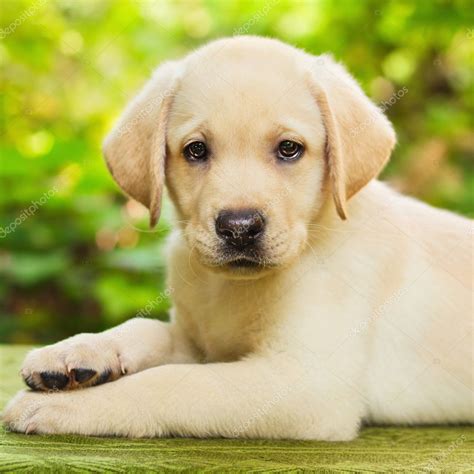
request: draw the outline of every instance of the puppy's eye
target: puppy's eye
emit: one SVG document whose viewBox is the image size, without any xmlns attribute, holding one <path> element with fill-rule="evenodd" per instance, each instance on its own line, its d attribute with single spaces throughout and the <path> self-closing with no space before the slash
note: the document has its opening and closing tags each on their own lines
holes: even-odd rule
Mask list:
<svg viewBox="0 0 474 474">
<path fill-rule="evenodd" d="M 196 141 L 189 144 L 184 148 L 183 152 L 186 159 L 193 162 L 200 161 L 205 161 L 208 157 L 208 151 L 205 143 L 200 141 Z"/>
<path fill-rule="evenodd" d="M 279 145 L 277 151 L 277 158 L 283 161 L 292 161 L 296 160 L 301 157 L 302 153 L 303 153 L 304 149 L 302 145 L 296 142 L 289 140 L 283 140 Z"/>
</svg>

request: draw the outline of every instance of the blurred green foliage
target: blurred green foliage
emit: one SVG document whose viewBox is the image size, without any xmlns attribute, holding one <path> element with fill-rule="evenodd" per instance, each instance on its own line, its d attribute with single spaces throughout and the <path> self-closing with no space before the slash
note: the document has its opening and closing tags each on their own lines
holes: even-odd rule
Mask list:
<svg viewBox="0 0 474 474">
<path fill-rule="evenodd" d="M 384 175 L 401 189 L 436 205 L 473 216 L 472 195 L 474 176 L 472 165 L 473 139 L 472 55 L 474 38 L 472 1 L 272 0 L 262 1 L 68 0 L 3 0 L 0 7 L 1 104 L 0 227 L 9 234 L 0 236 L 0 340 L 11 342 L 50 342 L 81 331 L 97 331 L 133 316 L 165 289 L 163 241 L 169 224 L 169 205 L 157 232 L 147 232 L 145 210 L 122 196 L 106 170 L 99 150 L 102 138 L 129 99 L 160 61 L 179 57 L 212 38 L 237 34 L 256 34 L 277 37 L 316 54 L 329 51 L 346 64 L 375 102 L 384 103 L 400 91 L 406 92 L 385 110 L 398 131 L 399 144 Z M 167 300 L 160 301 L 153 310 L 154 317 L 166 318 Z"/>
</svg>

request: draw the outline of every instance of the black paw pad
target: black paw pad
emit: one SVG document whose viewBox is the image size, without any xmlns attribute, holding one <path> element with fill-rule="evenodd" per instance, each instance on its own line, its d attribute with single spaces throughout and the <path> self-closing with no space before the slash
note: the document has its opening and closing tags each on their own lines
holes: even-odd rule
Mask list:
<svg viewBox="0 0 474 474">
<path fill-rule="evenodd" d="M 40 376 L 45 387 L 49 389 L 58 390 L 64 389 L 69 382 L 69 378 L 64 374 L 57 372 L 40 372 Z"/>
<path fill-rule="evenodd" d="M 95 376 L 97 372 L 95 371 L 96 370 L 79 368 L 80 369 L 74 369 L 72 370 L 73 376 L 75 381 L 80 384 L 84 383 L 88 381 Z"/>
<path fill-rule="evenodd" d="M 99 385 L 105 383 L 110 379 L 112 372 L 111 370 L 106 370 L 108 371 L 103 372 L 96 380 L 93 385 Z"/>
</svg>

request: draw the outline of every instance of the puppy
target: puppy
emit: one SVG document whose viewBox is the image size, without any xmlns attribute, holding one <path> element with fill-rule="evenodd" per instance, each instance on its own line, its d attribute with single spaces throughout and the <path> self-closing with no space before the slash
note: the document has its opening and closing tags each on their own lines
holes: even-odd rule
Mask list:
<svg viewBox="0 0 474 474">
<path fill-rule="evenodd" d="M 381 111 L 371 103 L 345 69 L 327 56 L 314 57 L 275 40 L 253 37 L 239 37 L 212 42 L 182 60 L 163 64 L 129 106 L 105 141 L 104 152 L 110 171 L 123 191 L 149 208 L 152 226 L 159 219 L 162 190 L 165 182 L 176 211 L 176 227 L 169 240 L 169 288 L 173 301 L 170 324 L 138 317 L 100 334 L 82 334 L 27 354 L 21 375 L 33 390 L 19 393 L 6 408 L 3 420 L 14 430 L 23 432 L 150 437 L 176 436 L 352 440 L 363 423 L 460 423 L 473 421 L 471 285 L 472 275 L 471 221 L 402 196 L 376 180 L 395 146 L 395 132 Z"/>
</svg>

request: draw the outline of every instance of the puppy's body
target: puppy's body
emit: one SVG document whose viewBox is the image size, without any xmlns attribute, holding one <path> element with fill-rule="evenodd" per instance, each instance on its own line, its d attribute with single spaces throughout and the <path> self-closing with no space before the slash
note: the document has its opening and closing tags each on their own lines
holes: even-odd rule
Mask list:
<svg viewBox="0 0 474 474">
<path fill-rule="evenodd" d="M 30 353 L 21 372 L 33 389 L 85 387 L 114 380 L 96 387 L 53 394 L 28 392 L 19 394 L 6 409 L 5 420 L 17 431 L 135 436 L 161 436 L 174 435 L 348 440 L 355 437 L 362 422 L 393 423 L 473 422 L 472 337 L 472 222 L 400 195 L 374 179 L 388 158 L 395 141 L 389 122 L 367 99 L 343 69 L 326 57 L 317 59 L 277 42 L 258 38 L 240 38 L 212 43 L 180 63 L 165 64 L 132 104 L 106 142 L 105 151 L 113 176 L 127 192 L 150 208 L 153 222 L 159 215 L 160 195 L 164 176 L 179 219 L 169 245 L 169 280 L 174 306 L 169 324 L 138 318 L 98 335 L 84 334 Z M 188 144 L 197 142 L 196 157 L 188 156 Z M 281 156 L 299 144 L 294 160 Z M 246 224 L 233 228 L 237 218 Z"/>
<path fill-rule="evenodd" d="M 300 352 L 309 379 L 316 375 L 310 371 L 321 363 L 343 383 L 337 390 L 347 389 L 365 420 L 378 423 L 436 423 L 469 421 L 473 418 L 472 377 L 472 307 L 470 303 L 470 277 L 468 259 L 471 254 L 472 227 L 469 221 L 398 194 L 382 183 L 373 181 L 350 202 L 350 220 L 342 223 L 331 210 L 317 223 L 307 249 L 297 261 L 285 270 L 258 280 L 244 281 L 227 280 L 206 270 L 193 260 L 189 248 L 178 233 L 171 238 L 170 287 L 180 288 L 176 301 L 175 321 L 188 333 L 203 359 L 210 362 L 237 360 L 255 353 L 263 357 L 279 352 L 294 356 Z M 314 392 L 316 400 L 320 391 L 316 384 Z"/>
</svg>

